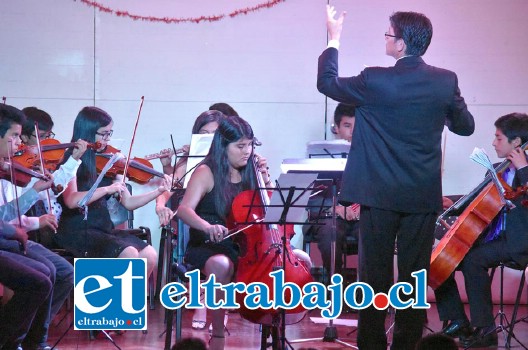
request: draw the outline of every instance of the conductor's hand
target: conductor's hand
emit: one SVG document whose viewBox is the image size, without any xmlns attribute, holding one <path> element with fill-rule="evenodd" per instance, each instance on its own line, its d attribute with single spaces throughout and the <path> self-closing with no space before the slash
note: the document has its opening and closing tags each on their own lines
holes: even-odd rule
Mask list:
<svg viewBox="0 0 528 350">
<path fill-rule="evenodd" d="M 169 208 L 165 206 L 156 206 L 156 213 L 158 216 L 160 223 L 161 227 L 162 226 L 168 225 L 170 221 L 174 215 L 174 212 Z"/>
<path fill-rule="evenodd" d="M 335 19 L 336 13 L 334 6 L 328 5 L 326 6 L 327 12 L 327 28 L 330 41 L 331 40 L 335 40 L 339 41 L 341 35 L 343 24 L 344 19 L 346 15 L 346 11 L 343 11 L 337 19 Z"/>
<path fill-rule="evenodd" d="M 205 233 L 209 234 L 210 240 L 210 242 L 218 242 L 222 241 L 224 236 L 228 233 L 228 229 L 222 225 L 211 225 L 205 229 Z"/>
<path fill-rule="evenodd" d="M 516 147 L 507 157 L 507 159 L 510 160 L 513 165 L 514 165 L 516 169 L 519 169 L 524 167 L 528 165 L 528 162 L 526 158 L 525 152 L 520 147 Z"/>
</svg>

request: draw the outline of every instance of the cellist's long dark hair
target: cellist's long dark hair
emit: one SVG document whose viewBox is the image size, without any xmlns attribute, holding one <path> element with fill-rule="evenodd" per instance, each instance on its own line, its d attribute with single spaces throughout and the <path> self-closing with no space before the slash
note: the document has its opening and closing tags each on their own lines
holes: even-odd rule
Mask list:
<svg viewBox="0 0 528 350">
<path fill-rule="evenodd" d="M 75 142 L 80 139 L 87 141 L 89 143 L 95 143 L 96 133 L 99 128 L 109 125 L 112 121 L 112 119 L 108 113 L 98 107 L 88 106 L 82 109 L 78 114 L 75 120 L 71 142 Z M 77 172 L 77 184 L 79 191 L 87 191 L 93 184 L 97 177 L 97 172 L 95 160 L 95 152 L 91 150 L 87 150 L 81 158 L 82 162 Z M 73 150 L 69 149 L 65 152 L 64 160 L 67 160 Z"/>
<path fill-rule="evenodd" d="M 214 135 L 210 150 L 203 162 L 210 168 L 213 174 L 214 182 L 213 193 L 217 214 L 221 217 L 225 219 L 231 208 L 230 205 L 237 194 L 234 187 L 230 185 L 230 177 L 227 153 L 227 146 L 231 143 L 236 142 L 244 137 L 250 140 L 254 139 L 253 131 L 250 125 L 243 119 L 237 116 L 231 116 L 222 120 Z M 246 166 L 240 169 L 242 190 L 252 189 L 256 187 L 256 181 L 254 167 L 252 159 L 253 152 Z"/>
</svg>

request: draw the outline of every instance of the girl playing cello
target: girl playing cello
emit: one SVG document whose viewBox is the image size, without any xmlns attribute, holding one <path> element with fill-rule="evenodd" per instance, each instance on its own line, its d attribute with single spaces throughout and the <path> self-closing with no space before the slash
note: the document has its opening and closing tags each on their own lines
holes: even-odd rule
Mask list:
<svg viewBox="0 0 528 350">
<path fill-rule="evenodd" d="M 191 233 L 185 257 L 186 261 L 203 272 L 207 278 L 213 273 L 218 283 L 226 284 L 232 281 L 238 257 L 238 249 L 231 238 L 223 240 L 227 232 L 226 220 L 234 198 L 242 191 L 256 188 L 257 184 L 252 160 L 254 147 L 254 136 L 251 126 L 240 117 L 233 116 L 223 120 L 215 133 L 209 153 L 193 174 L 188 184 L 187 189 L 178 210 L 178 217 L 191 227 Z M 212 310 L 212 337 L 210 343 L 210 349 L 223 349 L 225 344 L 224 333 L 224 309 Z M 267 171 L 266 158 L 259 157 L 258 165 L 267 188 L 272 188 L 272 182 Z M 221 292 L 217 290 L 216 299 L 221 300 L 223 296 Z"/>
</svg>

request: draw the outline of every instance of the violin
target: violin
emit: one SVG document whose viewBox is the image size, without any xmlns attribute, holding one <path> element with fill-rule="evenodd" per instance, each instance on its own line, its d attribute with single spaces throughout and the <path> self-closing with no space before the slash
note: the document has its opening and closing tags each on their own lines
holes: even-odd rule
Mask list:
<svg viewBox="0 0 528 350">
<path fill-rule="evenodd" d="M 45 169 L 51 172 L 56 170 L 57 166 L 63 158 L 66 149 L 75 146 L 75 143 L 62 143 L 55 139 L 45 139 L 40 142 Z M 22 144 L 19 149 L 15 154 L 13 158 L 21 165 L 29 169 L 33 169 L 40 166 L 40 160 L 37 146 L 33 145 L 29 146 Z M 99 142 L 92 144 L 88 144 L 88 148 L 97 149 L 101 147 Z"/>
<path fill-rule="evenodd" d="M 528 185 L 524 185 L 518 187 L 514 189 L 507 189 L 504 195 L 505 199 L 510 200 L 515 200 L 525 195 L 528 195 Z M 521 201 L 521 204 L 526 207 L 528 207 L 528 199 L 527 201 L 526 199 Z"/>
<path fill-rule="evenodd" d="M 135 157 L 130 160 L 127 175 L 130 180 L 140 184 L 144 184 L 150 181 L 154 176 L 163 178 L 164 174 L 153 169 L 152 164 L 147 160 Z M 96 169 L 99 174 L 114 154 L 121 151 L 109 145 L 108 144 L 102 152 L 96 152 Z M 119 160 L 107 171 L 106 176 L 113 178 L 118 174 L 123 174 L 126 162 L 126 159 Z"/>
<path fill-rule="evenodd" d="M 49 177 L 45 175 L 27 168 L 13 159 L 12 161 L 15 180 L 14 183 L 17 186 L 22 187 L 26 187 L 29 183 L 33 177 L 46 181 L 49 181 Z M 12 182 L 11 169 L 11 165 L 9 161 L 0 162 L 0 178 Z M 55 194 L 62 192 L 63 188 L 61 185 L 56 186 L 53 184 L 52 189 Z"/>
</svg>

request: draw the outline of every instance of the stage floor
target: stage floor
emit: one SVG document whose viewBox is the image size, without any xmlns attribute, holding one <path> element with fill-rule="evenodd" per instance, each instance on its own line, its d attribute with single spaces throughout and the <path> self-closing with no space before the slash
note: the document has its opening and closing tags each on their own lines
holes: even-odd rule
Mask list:
<svg viewBox="0 0 528 350">
<path fill-rule="evenodd" d="M 148 333 L 144 334 L 140 331 L 128 331 L 121 335 L 111 335 L 118 347 L 122 349 L 142 350 L 147 349 L 163 349 L 165 342 L 164 308 L 158 303 L 155 310 L 150 310 L 148 316 Z M 226 349 L 260 349 L 261 339 L 260 326 L 249 322 L 243 319 L 236 313 L 230 313 L 228 325 L 230 335 L 226 335 Z M 105 339 L 90 340 L 87 331 L 76 331 L 71 328 L 57 346 L 58 350 L 89 349 L 105 350 L 118 349 L 109 340 Z M 320 317 L 319 311 L 313 309 L 301 322 L 286 327 L 286 338 L 292 341 L 303 338 L 319 338 L 323 336 L 327 325 L 312 322 L 310 317 Z M 355 327 L 347 326 L 340 323 L 353 323 L 357 317 L 357 313 L 343 313 L 339 319 L 346 322 L 335 322 L 339 340 L 356 345 L 356 336 Z M 50 334 L 49 342 L 52 346 L 57 340 L 68 328 L 74 313 L 63 310 L 54 321 Z M 198 331 L 191 328 L 192 311 L 184 310 L 183 315 L 182 337 L 198 337 L 207 342 L 209 338 L 208 328 Z M 320 350 L 345 348 L 345 346 L 334 342 L 311 341 L 291 344 L 294 349 L 313 348 Z M 423 335 L 441 330 L 441 323 L 438 319 L 435 303 L 428 312 L 428 323 Z M 515 325 L 515 333 L 519 340 L 528 346 L 528 323 L 521 322 Z M 528 314 L 528 309 L 527 305 L 521 305 L 518 316 L 523 317 Z M 509 320 L 513 309 L 513 305 L 505 305 L 506 314 Z M 499 347 L 504 346 L 505 338 L 499 334 Z M 516 341 L 512 339 L 512 348 L 522 348 Z M 388 329 L 392 321 L 389 314 L 386 324 Z M 63 315 L 64 320 L 57 324 Z M 494 307 L 498 310 L 498 304 Z M 173 332 L 173 344 L 175 340 Z"/>
</svg>

